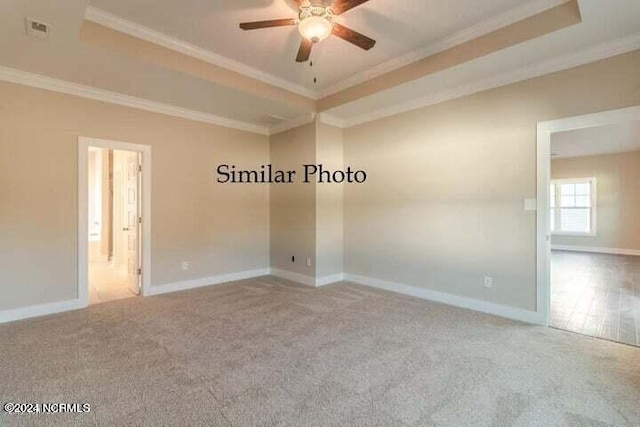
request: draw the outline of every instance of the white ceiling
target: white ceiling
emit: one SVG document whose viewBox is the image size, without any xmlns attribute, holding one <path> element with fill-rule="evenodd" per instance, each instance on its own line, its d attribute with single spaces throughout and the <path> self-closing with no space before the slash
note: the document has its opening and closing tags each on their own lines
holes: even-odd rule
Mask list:
<svg viewBox="0 0 640 427">
<path fill-rule="evenodd" d="M 378 118 L 451 99 L 471 93 L 545 74 L 640 48 L 640 0 L 579 0 L 580 8 L 583 22 L 460 65 L 331 109 L 327 113 L 350 126 Z"/>
<path fill-rule="evenodd" d="M 311 90 L 320 91 L 356 74 L 420 48 L 430 45 L 446 37 L 528 3 L 539 3 L 539 0 L 405 0 L 401 1 L 373 0 L 338 17 L 336 21 L 377 40 L 376 46 L 367 52 L 335 37 L 331 37 L 314 48 L 312 53 L 313 69 L 307 63 L 301 64 L 294 62 L 301 38 L 295 27 L 272 28 L 245 32 L 237 27 L 240 22 L 293 17 L 298 17 L 293 0 L 218 0 L 214 1 L 192 0 L 170 1 L 144 0 L 90 0 L 91 5 L 110 13 L 244 64 Z M 314 74 L 318 75 L 318 84 L 313 83 Z"/>
<path fill-rule="evenodd" d="M 580 129 L 556 133 L 552 134 L 552 139 L 551 152 L 555 154 L 552 158 L 565 158 L 640 151 L 640 121 L 635 121 L 626 123 Z"/>
</svg>

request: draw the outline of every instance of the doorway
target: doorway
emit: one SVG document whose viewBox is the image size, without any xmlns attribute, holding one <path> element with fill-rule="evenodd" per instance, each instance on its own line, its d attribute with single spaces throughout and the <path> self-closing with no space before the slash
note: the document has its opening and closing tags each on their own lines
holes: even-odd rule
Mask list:
<svg viewBox="0 0 640 427">
<path fill-rule="evenodd" d="M 538 124 L 538 310 L 548 326 L 593 337 L 640 347 L 640 106 Z"/>
<path fill-rule="evenodd" d="M 149 283 L 148 267 L 150 263 L 149 209 L 150 199 L 149 191 L 150 147 L 111 141 L 86 138 L 79 138 L 79 296 L 84 306 L 127 298 L 145 294 Z"/>
</svg>

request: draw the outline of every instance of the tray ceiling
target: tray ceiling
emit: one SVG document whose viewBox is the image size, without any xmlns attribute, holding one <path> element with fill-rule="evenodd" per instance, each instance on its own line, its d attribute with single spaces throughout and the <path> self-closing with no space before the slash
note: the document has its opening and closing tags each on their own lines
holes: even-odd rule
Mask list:
<svg viewBox="0 0 640 427">
<path fill-rule="evenodd" d="M 178 2 L 146 0 L 91 0 L 90 4 L 94 7 L 220 55 L 290 82 L 319 92 L 352 76 L 437 42 L 453 34 L 459 33 L 495 17 L 529 5 L 555 4 L 559 1 L 485 0 L 458 0 L 452 1 L 430 0 L 405 0 L 401 2 L 373 0 L 338 17 L 337 21 L 377 40 L 376 46 L 369 52 L 363 51 L 338 38 L 330 37 L 314 49 L 312 57 L 314 64 L 313 70 L 308 64 L 295 64 L 295 56 L 301 39 L 295 27 L 284 27 L 245 32 L 238 28 L 238 22 L 280 18 L 297 17 L 293 0 L 220 0 L 216 1 L 184 0 Z M 313 83 L 314 74 L 318 76 L 318 84 Z"/>
</svg>

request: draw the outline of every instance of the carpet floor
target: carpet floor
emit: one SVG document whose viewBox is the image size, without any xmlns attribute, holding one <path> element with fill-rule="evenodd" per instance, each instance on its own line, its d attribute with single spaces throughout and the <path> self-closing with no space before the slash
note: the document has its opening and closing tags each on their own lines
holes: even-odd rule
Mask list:
<svg viewBox="0 0 640 427">
<path fill-rule="evenodd" d="M 533 326 L 352 284 L 347 282 L 315 289 L 271 277 L 265 277 L 148 298 L 134 298 L 97 305 L 84 310 L 0 325 L 0 402 L 90 403 L 91 412 L 79 414 L 9 414 L 0 412 L 0 425 L 245 426 L 640 426 L 640 349 L 557 330 Z"/>
</svg>

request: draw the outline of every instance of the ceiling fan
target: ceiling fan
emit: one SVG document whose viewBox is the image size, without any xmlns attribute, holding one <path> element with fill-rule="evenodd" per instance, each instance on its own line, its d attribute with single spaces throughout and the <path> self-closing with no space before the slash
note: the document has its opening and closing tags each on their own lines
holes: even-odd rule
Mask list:
<svg viewBox="0 0 640 427">
<path fill-rule="evenodd" d="M 333 0 L 331 6 L 325 6 L 316 1 L 312 2 L 308 0 L 293 0 L 298 4 L 300 11 L 297 19 L 292 18 L 251 22 L 238 24 L 242 30 L 251 30 L 274 27 L 297 25 L 300 33 L 303 37 L 296 59 L 297 62 L 308 62 L 313 45 L 322 41 L 332 34 L 349 42 L 365 50 L 369 50 L 375 45 L 376 41 L 355 31 L 333 21 L 334 17 L 369 1 L 370 0 Z"/>
</svg>

